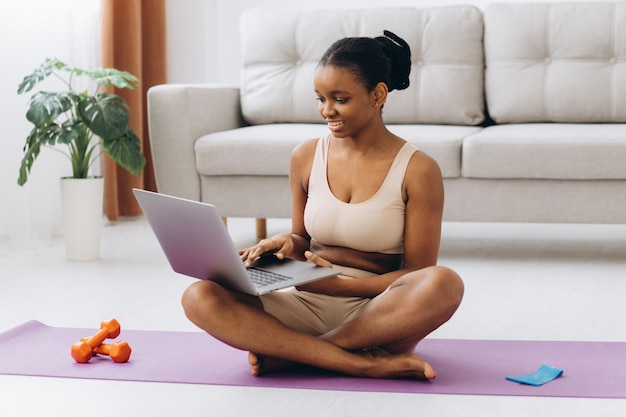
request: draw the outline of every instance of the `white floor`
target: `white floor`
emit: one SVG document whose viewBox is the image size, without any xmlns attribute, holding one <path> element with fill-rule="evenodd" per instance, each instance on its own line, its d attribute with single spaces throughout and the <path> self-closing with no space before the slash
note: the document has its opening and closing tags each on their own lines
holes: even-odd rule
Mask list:
<svg viewBox="0 0 626 417">
<path fill-rule="evenodd" d="M 483 224 L 445 223 L 440 263 L 454 268 L 465 278 L 466 290 L 464 302 L 454 318 L 432 336 L 438 338 L 626 341 L 626 226 Z M 246 388 L 176 384 L 139 383 L 28 377 L 0 376 L 0 416 L 145 416 L 317 416 L 507 416 L 626 416 L 626 400 L 475 396 L 387 394 Z M 85 263 L 65 261 L 63 240 L 41 249 L 17 252 L 0 246 L 0 332 L 32 319 L 56 326 L 95 328 L 105 318 L 116 317 L 126 329 L 197 331 L 183 315 L 179 302 L 180 295 L 191 280 L 171 272 L 144 219 L 134 219 L 106 225 L 103 232 L 101 261 Z M 250 244 L 254 237 L 254 221 L 250 219 L 230 219 L 230 231 L 239 247 Z M 289 229 L 289 221 L 271 219 L 268 224 L 269 234 Z"/>
</svg>

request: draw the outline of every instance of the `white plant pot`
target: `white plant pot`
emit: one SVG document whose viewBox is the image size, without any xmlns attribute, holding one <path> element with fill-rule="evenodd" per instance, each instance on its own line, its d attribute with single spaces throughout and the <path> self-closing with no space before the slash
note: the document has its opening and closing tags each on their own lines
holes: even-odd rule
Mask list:
<svg viewBox="0 0 626 417">
<path fill-rule="evenodd" d="M 61 187 L 62 209 L 64 229 L 64 235 L 66 246 L 66 256 L 68 260 L 77 261 L 92 261 L 100 258 L 101 231 L 103 222 L 103 197 L 104 181 L 102 177 L 93 177 L 82 179 L 65 177 L 61 179 Z"/>
</svg>

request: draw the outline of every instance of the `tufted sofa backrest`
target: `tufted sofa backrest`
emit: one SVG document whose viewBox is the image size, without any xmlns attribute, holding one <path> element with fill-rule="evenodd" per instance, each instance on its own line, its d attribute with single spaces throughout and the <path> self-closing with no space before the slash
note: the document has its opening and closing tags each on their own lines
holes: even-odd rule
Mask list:
<svg viewBox="0 0 626 417">
<path fill-rule="evenodd" d="M 309 11 L 254 9 L 246 10 L 241 19 L 242 51 L 243 64 L 241 82 L 241 99 L 243 116 L 249 124 L 288 123 L 317 123 L 322 121 L 317 109 L 313 84 L 314 73 L 319 60 L 327 48 L 335 41 L 343 37 L 362 36 L 381 36 L 384 29 L 390 30 L 406 40 L 410 44 L 412 55 L 412 69 L 410 77 L 410 87 L 406 90 L 392 92 L 384 108 L 384 118 L 387 123 L 410 124 L 432 124 L 475 125 L 484 121 L 484 65 L 482 12 L 473 6 L 451 6 L 436 8 L 394 8 L 355 10 Z"/>
<path fill-rule="evenodd" d="M 581 4 L 494 4 L 487 7 L 484 13 L 485 29 L 486 95 L 490 116 L 499 123 L 546 122 L 584 123 L 605 122 L 626 122 L 626 3 L 599 3 Z"/>
</svg>

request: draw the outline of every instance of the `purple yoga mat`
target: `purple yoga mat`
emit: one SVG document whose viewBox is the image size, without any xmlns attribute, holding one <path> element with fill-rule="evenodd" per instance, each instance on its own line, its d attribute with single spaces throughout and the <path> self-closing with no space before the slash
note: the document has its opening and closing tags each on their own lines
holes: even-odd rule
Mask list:
<svg viewBox="0 0 626 417">
<path fill-rule="evenodd" d="M 70 355 L 71 345 L 83 337 L 93 334 L 96 329 L 82 329 L 51 327 L 36 321 L 32 321 L 0 334 L 0 374 L 135 381 L 332 390 L 409 393 L 527 396 L 626 398 L 626 343 L 607 342 L 507 341 L 438 339 L 425 339 L 416 351 L 436 369 L 438 377 L 432 381 L 384 380 L 357 378 L 304 367 L 257 377 L 250 376 L 246 353 L 229 347 L 202 332 L 175 332 L 123 330 L 118 340 L 126 340 L 133 349 L 130 361 L 122 364 L 113 363 L 109 358 L 95 357 L 87 364 L 76 364 Z M 563 376 L 540 387 L 528 386 L 505 380 L 505 377 L 535 372 L 542 363 L 565 370 Z"/>
</svg>

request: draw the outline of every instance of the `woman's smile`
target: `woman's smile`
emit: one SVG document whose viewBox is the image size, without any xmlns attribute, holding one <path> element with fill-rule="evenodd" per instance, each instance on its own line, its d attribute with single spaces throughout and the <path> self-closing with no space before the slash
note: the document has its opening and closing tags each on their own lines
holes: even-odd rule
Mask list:
<svg viewBox="0 0 626 417">
<path fill-rule="evenodd" d="M 328 120 L 327 121 L 328 128 L 332 131 L 335 131 L 341 128 L 345 123 L 344 121 L 340 121 Z"/>
</svg>

